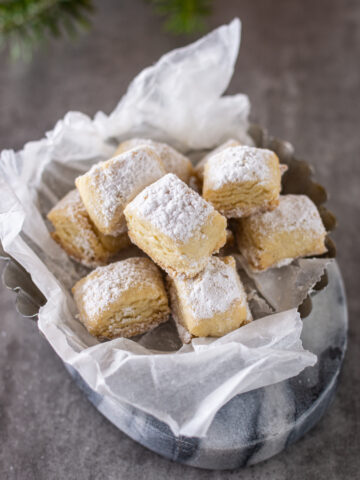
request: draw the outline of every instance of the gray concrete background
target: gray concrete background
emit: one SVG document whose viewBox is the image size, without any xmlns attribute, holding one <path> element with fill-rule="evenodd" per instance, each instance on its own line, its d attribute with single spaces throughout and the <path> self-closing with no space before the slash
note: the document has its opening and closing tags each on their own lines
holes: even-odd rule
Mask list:
<svg viewBox="0 0 360 480">
<path fill-rule="evenodd" d="M 315 166 L 318 180 L 326 186 L 331 196 L 329 207 L 338 215 L 339 225 L 335 237 L 338 247 L 338 258 L 345 279 L 349 301 L 350 324 L 349 347 L 335 400 L 323 420 L 300 442 L 269 461 L 246 470 L 219 472 L 202 471 L 172 463 L 136 444 L 104 419 L 88 402 L 73 383 L 59 360 L 31 321 L 22 318 L 14 312 L 14 294 L 0 287 L 0 478 L 21 480 L 76 479 L 226 479 L 359 479 L 360 360 L 359 356 L 360 272 L 359 236 L 360 230 L 360 64 L 360 4 L 355 0 L 331 0 L 223 1 L 217 0 L 210 22 L 212 28 L 237 16 L 243 20 L 243 39 L 237 68 L 229 92 L 247 92 L 252 102 L 252 119 L 268 127 L 271 133 L 293 142 L 299 154 Z M 169 50 L 190 42 L 188 38 L 169 36 L 162 31 L 160 21 L 142 0 L 104 0 L 95 2 L 98 8 L 93 30 L 73 43 L 50 43 L 46 51 L 37 54 L 30 65 L 13 65 L 0 55 L 0 148 L 20 148 L 26 141 L 38 138 L 69 110 L 78 110 L 92 115 L 98 110 L 110 112 L 135 74 Z"/>
</svg>

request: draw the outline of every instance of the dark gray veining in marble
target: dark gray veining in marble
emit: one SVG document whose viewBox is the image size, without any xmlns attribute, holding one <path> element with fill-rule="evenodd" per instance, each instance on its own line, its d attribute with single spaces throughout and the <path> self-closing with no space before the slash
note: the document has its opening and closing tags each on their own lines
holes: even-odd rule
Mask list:
<svg viewBox="0 0 360 480">
<path fill-rule="evenodd" d="M 318 356 L 318 363 L 313 367 L 307 368 L 296 377 L 283 382 L 237 396 L 221 409 L 215 417 L 205 438 L 174 437 L 167 425 L 135 409 L 100 396 L 91 390 L 87 386 L 73 369 L 69 371 L 91 402 L 112 422 L 136 441 L 169 459 L 197 467 L 213 469 L 232 469 L 258 463 L 271 457 L 298 440 L 319 421 L 332 399 L 345 352 L 347 340 L 347 314 L 346 301 L 341 278 L 337 265 L 333 263 L 328 268 L 329 284 L 325 289 L 313 295 L 313 308 L 311 313 L 304 321 L 302 337 L 304 346 Z"/>
<path fill-rule="evenodd" d="M 355 0 L 302 1 L 284 0 L 273 2 L 245 0 L 216 2 L 211 27 L 228 21 L 236 14 L 243 19 L 243 41 L 236 73 L 230 87 L 231 92 L 246 91 L 253 103 L 253 120 L 268 126 L 272 134 L 290 140 L 300 154 L 315 166 L 318 180 L 326 186 L 331 196 L 329 204 L 339 218 L 340 227 L 335 234 L 339 261 L 347 288 L 350 318 L 349 345 L 334 401 L 322 420 L 301 440 L 270 460 L 241 471 L 217 472 L 203 471 L 168 461 L 137 444 L 102 417 L 78 389 L 34 324 L 14 313 L 13 293 L 1 289 L 0 372 L 0 479 L 6 479 L 157 479 L 220 479 L 225 478 L 295 480 L 310 478 L 321 480 L 356 479 L 360 470 L 359 448 L 360 388 L 359 336 L 360 295 L 360 253 L 356 247 L 360 228 L 359 183 L 360 177 L 360 138 L 358 134 L 360 81 L 358 62 L 360 54 L 360 4 Z M 30 66 L 12 66 L 1 57 L 0 80 L 0 148 L 12 147 L 19 148 L 27 141 L 41 137 L 67 110 L 74 109 L 93 115 L 99 108 L 109 112 L 134 75 L 165 52 L 186 42 L 183 38 L 172 38 L 161 32 L 160 22 L 142 0 L 106 0 L 96 2 L 98 9 L 93 32 L 74 44 L 49 45 L 48 51 L 38 55 Z"/>
</svg>

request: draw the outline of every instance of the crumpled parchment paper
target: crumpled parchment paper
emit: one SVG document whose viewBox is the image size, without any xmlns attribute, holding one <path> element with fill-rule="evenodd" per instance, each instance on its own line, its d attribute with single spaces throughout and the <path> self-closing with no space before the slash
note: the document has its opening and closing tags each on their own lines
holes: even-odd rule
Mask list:
<svg viewBox="0 0 360 480">
<path fill-rule="evenodd" d="M 333 261 L 331 258 L 300 258 L 295 260 L 288 265 L 283 266 L 279 268 L 272 268 L 262 272 L 253 272 L 248 268 L 246 260 L 239 254 L 234 253 L 233 256 L 236 261 L 238 271 L 245 287 L 247 287 L 247 294 L 250 301 L 254 299 L 254 306 L 257 310 L 266 314 L 273 312 L 279 312 L 298 307 L 312 291 L 313 288 L 321 278 L 327 265 Z M 253 312 L 254 319 L 260 316 L 254 316 Z"/>
<path fill-rule="evenodd" d="M 45 217 L 50 208 L 74 186 L 74 178 L 96 162 L 110 158 L 118 141 L 137 134 L 168 142 L 183 151 L 211 148 L 232 136 L 247 141 L 249 102 L 246 95 L 222 96 L 232 76 L 240 39 L 240 22 L 236 19 L 228 25 L 221 27 L 189 46 L 166 54 L 155 65 L 144 70 L 134 79 L 125 95 L 111 114 L 98 113 L 93 120 L 81 113 L 69 112 L 43 140 L 27 143 L 21 152 L 3 151 L 0 160 L 0 236 L 4 249 L 29 271 L 33 280 L 48 300 L 39 313 L 39 328 L 63 361 L 73 366 L 93 390 L 116 401 L 127 403 L 153 415 L 168 424 L 175 435 L 204 436 L 216 412 L 235 395 L 290 378 L 317 361 L 312 353 L 303 350 L 300 338 L 302 323 L 295 308 L 259 319 L 219 339 L 198 339 L 178 349 L 179 345 L 171 341 L 171 323 L 161 328 L 158 336 L 154 330 L 136 341 L 120 338 L 102 344 L 91 336 L 76 318 L 76 308 L 69 289 L 87 270 L 73 262 L 50 237 Z"/>
</svg>

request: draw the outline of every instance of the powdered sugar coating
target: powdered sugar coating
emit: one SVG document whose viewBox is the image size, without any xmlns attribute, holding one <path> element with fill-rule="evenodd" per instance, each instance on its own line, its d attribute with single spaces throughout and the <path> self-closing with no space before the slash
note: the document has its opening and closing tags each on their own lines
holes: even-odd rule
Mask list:
<svg viewBox="0 0 360 480">
<path fill-rule="evenodd" d="M 134 257 L 102 267 L 98 267 L 83 280 L 79 288 L 75 285 L 74 290 L 75 298 L 78 299 L 81 297 L 83 310 L 88 318 L 93 318 L 98 316 L 109 308 L 124 292 L 137 285 L 152 284 L 160 279 L 160 273 L 155 264 L 147 258 Z"/>
<path fill-rule="evenodd" d="M 150 139 L 140 138 L 132 138 L 120 144 L 120 145 L 117 151 L 120 153 L 142 145 L 146 145 L 152 148 L 160 158 L 167 172 L 176 174 L 182 181 L 188 182 L 189 177 L 192 172 L 192 166 L 190 160 L 179 152 L 166 143 L 157 142 Z"/>
<path fill-rule="evenodd" d="M 79 193 L 77 189 L 74 189 L 69 192 L 50 210 L 49 215 L 50 215 L 54 212 L 62 210 L 66 216 L 75 219 L 78 214 L 86 214 L 86 210 Z"/>
<path fill-rule="evenodd" d="M 205 165 L 211 157 L 217 154 L 230 147 L 240 146 L 241 144 L 242 143 L 237 140 L 233 139 L 229 139 L 208 153 L 200 160 L 196 166 L 196 170 L 200 176 L 202 176 Z"/>
<path fill-rule="evenodd" d="M 244 146 L 236 146 L 227 148 L 214 155 L 211 155 L 206 164 L 206 181 L 207 187 L 216 190 L 220 189 L 225 185 L 230 183 L 247 182 L 253 182 L 260 183 L 265 182 L 272 177 L 271 165 L 270 160 L 272 160 L 275 154 L 270 150 Z"/>
<path fill-rule="evenodd" d="M 84 265 L 90 267 L 96 266 L 99 262 L 95 260 L 96 254 L 94 249 L 98 246 L 102 251 L 102 246 L 99 246 L 99 240 L 78 191 L 75 188 L 66 195 L 49 211 L 48 216 L 49 220 L 55 225 L 55 231 L 53 234 L 53 238 L 60 243 L 70 256 Z M 59 242 L 59 238 L 57 235 L 57 228 L 64 222 L 69 223 L 72 231 L 71 239 L 66 247 L 63 242 Z M 76 225 L 76 228 L 71 227 L 71 225 Z"/>
<path fill-rule="evenodd" d="M 90 180 L 91 187 L 95 193 L 92 207 L 98 216 L 102 218 L 105 226 L 110 226 L 118 212 L 119 206 L 124 206 L 130 201 L 145 187 L 163 176 L 166 172 L 157 154 L 149 146 L 143 146 L 132 149 L 117 156 L 107 161 L 95 165 L 85 174 Z M 112 233 L 120 233 L 127 229 L 124 223 L 119 230 Z"/>
<path fill-rule="evenodd" d="M 263 213 L 255 214 L 246 220 L 252 229 L 258 231 L 263 235 L 265 235 L 279 231 L 292 231 L 298 229 L 302 229 L 312 233 L 317 236 L 325 235 L 326 231 L 317 208 L 310 198 L 305 195 L 280 195 L 278 207 L 272 211 Z"/>
<path fill-rule="evenodd" d="M 218 257 L 212 256 L 203 271 L 195 277 L 190 279 L 176 279 L 177 285 L 185 302 L 191 310 L 194 317 L 198 319 L 204 319 L 211 318 L 216 314 L 226 312 L 236 300 L 246 304 L 246 295 L 243 287 L 239 280 L 237 273 L 233 265 L 226 263 Z"/>
<path fill-rule="evenodd" d="M 167 174 L 159 180 L 143 190 L 126 208 L 125 213 L 133 211 L 141 218 L 155 226 L 158 230 L 176 241 L 183 242 L 187 241 L 192 237 L 194 232 L 202 226 L 210 215 L 215 212 L 213 207 L 183 182 L 175 174 Z"/>
</svg>

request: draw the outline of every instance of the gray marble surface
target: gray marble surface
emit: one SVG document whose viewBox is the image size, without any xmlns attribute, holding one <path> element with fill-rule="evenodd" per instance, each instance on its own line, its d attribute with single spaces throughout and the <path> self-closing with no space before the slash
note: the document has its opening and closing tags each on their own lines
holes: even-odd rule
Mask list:
<svg viewBox="0 0 360 480">
<path fill-rule="evenodd" d="M 171 460 L 204 469 L 223 470 L 235 469 L 257 464 L 277 454 L 300 439 L 317 424 L 329 407 L 335 392 L 347 342 L 347 312 L 343 285 L 338 267 L 334 261 L 327 269 L 328 284 L 326 288 L 312 295 L 312 309 L 310 315 L 303 319 L 303 329 L 301 335 L 304 348 L 316 354 L 318 359 L 316 364 L 303 370 L 299 375 L 275 384 L 246 392 L 231 399 L 216 414 L 204 438 L 188 437 L 183 436 L 175 437 L 168 425 L 136 408 L 114 400 L 110 396 L 93 391 L 72 367 L 68 366 L 69 372 L 88 398 L 103 415 L 129 436 L 151 450 Z"/>
<path fill-rule="evenodd" d="M 357 235 L 360 228 L 360 160 L 359 112 L 360 76 L 358 59 L 360 52 L 360 4 L 354 0 L 301 1 L 283 0 L 273 2 L 245 0 L 221 2 L 217 0 L 210 24 L 215 27 L 237 15 L 243 19 L 243 41 L 236 72 L 229 92 L 243 91 L 249 94 L 253 107 L 252 119 L 268 127 L 272 134 L 290 140 L 300 154 L 315 166 L 318 180 L 326 186 L 331 196 L 329 204 L 340 220 L 335 237 L 339 249 L 338 258 L 347 286 L 350 318 L 349 347 L 335 400 L 324 418 L 304 439 L 273 459 L 245 470 L 222 472 L 201 471 L 167 461 L 133 442 L 100 415 L 77 388 L 59 360 L 31 322 L 21 318 L 13 310 L 13 294 L 0 287 L 1 322 L 0 329 L 0 479 L 132 479 L 193 478 L 296 479 L 311 478 L 332 480 L 357 478 L 360 466 L 359 453 L 360 380 L 359 343 L 360 328 L 357 317 L 360 313 L 360 258 Z M 170 49 L 187 43 L 188 39 L 168 36 L 160 30 L 160 21 L 142 0 L 97 1 L 98 10 L 92 32 L 75 43 L 49 44 L 47 50 L 38 54 L 30 65 L 13 65 L 0 56 L 0 148 L 20 148 L 25 141 L 40 138 L 68 109 L 79 110 L 92 115 L 99 109 L 109 112 L 135 74 Z"/>
</svg>

